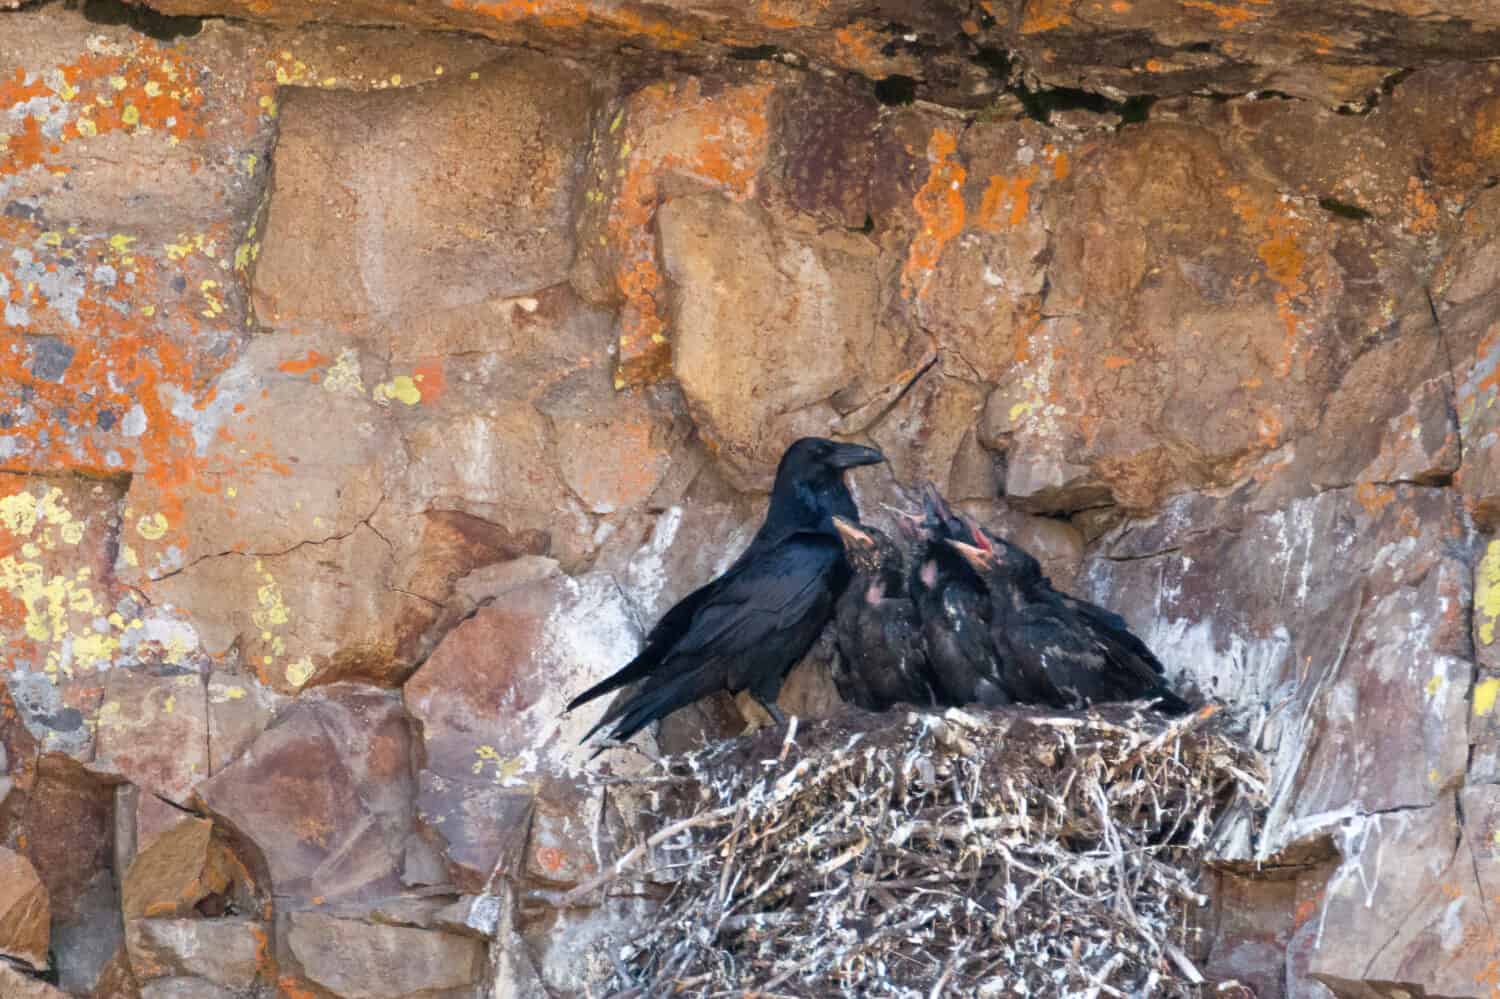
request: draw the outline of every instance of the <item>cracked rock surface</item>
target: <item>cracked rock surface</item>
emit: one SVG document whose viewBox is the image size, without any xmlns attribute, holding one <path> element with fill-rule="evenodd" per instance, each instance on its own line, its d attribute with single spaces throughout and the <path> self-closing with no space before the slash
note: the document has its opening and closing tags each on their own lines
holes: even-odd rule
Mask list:
<svg viewBox="0 0 1500 999">
<path fill-rule="evenodd" d="M 1491 892 L 1500 878 L 1500 409 L 1500 18 L 1488 3 L 1127 0 L 429 3 L 163 0 L 152 7 L 0 3 L 0 995 L 443 999 L 583 994 L 653 907 L 648 897 L 568 909 L 561 896 L 617 857 L 633 818 L 584 774 L 641 767 L 629 751 L 589 764 L 575 743 L 604 705 L 561 718 L 568 696 L 627 660 L 656 616 L 732 560 L 754 530 L 780 450 L 806 433 L 874 442 L 892 461 L 852 476 L 860 506 L 879 523 L 905 483 L 928 477 L 973 514 L 1038 553 L 1057 583 L 1121 611 L 1158 652 L 1178 685 L 1219 700 L 1271 763 L 1270 814 L 1259 836 L 1224 829 L 1195 961 L 1212 983 L 1236 980 L 1262 997 L 1494 996 L 1500 977 Z M 642 743 L 656 753 L 739 732 L 757 711 L 723 697 L 677 713 Z M 783 708 L 813 718 L 837 706 L 821 644 L 788 680 Z"/>
</svg>

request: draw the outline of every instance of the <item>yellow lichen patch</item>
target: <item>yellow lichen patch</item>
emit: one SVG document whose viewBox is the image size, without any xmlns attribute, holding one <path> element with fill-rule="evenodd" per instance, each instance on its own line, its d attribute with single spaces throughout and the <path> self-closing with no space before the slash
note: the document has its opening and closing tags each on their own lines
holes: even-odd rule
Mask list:
<svg viewBox="0 0 1500 999">
<path fill-rule="evenodd" d="M 316 671 L 310 657 L 305 656 L 293 662 L 288 664 L 285 671 L 286 680 L 293 688 L 300 688 L 310 680 Z M 243 689 L 233 688 L 239 691 L 238 695 L 231 694 L 230 696 L 244 697 Z"/>
<path fill-rule="evenodd" d="M 1489 715 L 1493 712 L 1498 694 L 1500 694 L 1500 679 L 1491 678 L 1479 682 L 1475 685 L 1473 693 L 1473 713 L 1475 717 L 1484 717 Z"/>
<path fill-rule="evenodd" d="M 931 275 L 947 243 L 962 232 L 965 218 L 962 187 L 967 175 L 965 168 L 956 160 L 957 140 L 952 132 L 940 128 L 934 130 L 928 142 L 926 154 L 930 166 L 927 180 L 913 198 L 913 206 L 923 225 L 912 242 L 902 272 L 902 293 L 908 300 L 922 298 L 926 293 Z"/>
<path fill-rule="evenodd" d="M 421 401 L 422 394 L 411 375 L 399 375 L 390 381 L 377 385 L 372 394 L 374 401 L 381 404 L 386 404 L 393 399 L 409 406 L 415 405 Z"/>
<path fill-rule="evenodd" d="M 1433 675 L 1425 685 L 1424 690 L 1429 697 L 1435 697 L 1441 690 L 1445 679 L 1440 675 Z"/>
<path fill-rule="evenodd" d="M 23 491 L 0 499 L 0 526 L 16 537 L 29 537 L 35 529 L 38 517 L 40 504 L 35 496 L 29 492 Z"/>
<path fill-rule="evenodd" d="M 251 619 L 259 634 L 261 654 L 258 666 L 270 667 L 278 657 L 285 654 L 285 640 L 279 632 L 290 622 L 290 614 L 277 581 L 259 558 L 254 561 L 254 570 L 260 581 L 256 592 L 257 606 L 251 613 Z M 262 671 L 263 681 L 266 674 Z"/>
<path fill-rule="evenodd" d="M 169 525 L 166 516 L 159 512 L 141 516 L 137 522 L 136 529 L 140 536 L 148 540 L 153 541 L 161 539 L 165 534 Z"/>
<path fill-rule="evenodd" d="M 488 765 L 493 767 L 492 779 L 496 784 L 507 785 L 519 783 L 520 776 L 527 769 L 527 761 L 522 757 L 502 757 L 494 747 L 489 745 L 481 745 L 475 749 L 476 759 L 471 768 L 473 775 L 480 776 Z"/>
<path fill-rule="evenodd" d="M 1500 618 L 1500 539 L 1490 541 L 1476 571 L 1474 612 L 1476 627 L 1476 636 L 1482 645 L 1494 644 L 1496 623 Z"/>
<path fill-rule="evenodd" d="M 77 636 L 73 639 L 71 652 L 75 664 L 91 669 L 96 669 L 106 663 L 111 662 L 119 649 L 119 640 L 108 633 L 93 632 Z"/>
<path fill-rule="evenodd" d="M 338 394 L 363 395 L 364 387 L 361 376 L 361 369 L 357 352 L 352 348 L 344 348 L 339 354 L 333 365 L 329 367 L 324 376 L 322 386 L 325 391 Z"/>
</svg>

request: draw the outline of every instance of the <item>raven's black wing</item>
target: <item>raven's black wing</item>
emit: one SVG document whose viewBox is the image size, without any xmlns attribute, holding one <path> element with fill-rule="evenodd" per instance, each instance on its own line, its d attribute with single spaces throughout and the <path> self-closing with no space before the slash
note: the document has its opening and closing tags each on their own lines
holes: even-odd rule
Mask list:
<svg viewBox="0 0 1500 999">
<path fill-rule="evenodd" d="M 1130 630 L 1123 617 L 1096 604 L 1059 593 L 1057 598 L 1069 609 L 1078 614 L 1104 635 L 1113 644 L 1119 646 L 1121 655 L 1133 655 L 1143 661 L 1158 675 L 1163 674 L 1163 666 L 1148 646 Z"/>
<path fill-rule="evenodd" d="M 735 571 L 737 566 L 689 594 L 667 611 L 646 636 L 645 645 L 629 663 L 613 674 L 573 698 L 564 710 L 569 711 L 600 696 L 648 676 L 672 650 L 676 643 L 688 632 L 694 617 L 712 595 Z"/>
<path fill-rule="evenodd" d="M 629 663 L 613 674 L 573 698 L 564 710 L 569 711 L 602 695 L 642 679 L 653 672 L 688 632 L 696 615 L 716 590 L 737 574 L 746 563 L 753 560 L 778 540 L 769 533 L 770 525 L 763 525 L 750 544 L 722 574 L 687 595 L 664 614 L 647 634 L 643 648 Z"/>
<path fill-rule="evenodd" d="M 1054 593 L 1054 599 L 1036 601 L 1010 622 L 1007 636 L 1011 653 L 1029 674 L 1044 676 L 1052 694 L 1051 703 L 1059 707 L 1076 707 L 1091 703 L 1158 698 L 1164 711 L 1186 710 L 1187 705 L 1163 684 L 1160 664 L 1144 645 L 1122 625 L 1114 626 L 1119 617 L 1096 606 Z M 1093 614 L 1081 613 L 1080 607 L 1097 612 Z"/>
<path fill-rule="evenodd" d="M 778 679 L 807 651 L 831 615 L 845 570 L 840 542 L 821 533 L 801 531 L 744 563 L 732 576 L 727 576 L 700 602 L 690 624 L 637 694 L 613 706 L 584 739 L 605 725 L 618 720 L 612 735 L 619 740 L 627 739 L 646 724 L 718 690 L 758 689 Z"/>
</svg>

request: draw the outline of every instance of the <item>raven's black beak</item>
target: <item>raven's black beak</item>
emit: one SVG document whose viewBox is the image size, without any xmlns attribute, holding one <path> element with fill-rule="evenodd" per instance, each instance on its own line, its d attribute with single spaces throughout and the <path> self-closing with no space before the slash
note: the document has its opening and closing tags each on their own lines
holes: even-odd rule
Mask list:
<svg viewBox="0 0 1500 999">
<path fill-rule="evenodd" d="M 855 444 L 838 444 L 827 460 L 833 467 L 840 470 L 879 463 L 885 461 L 885 456 L 878 449 Z"/>
</svg>

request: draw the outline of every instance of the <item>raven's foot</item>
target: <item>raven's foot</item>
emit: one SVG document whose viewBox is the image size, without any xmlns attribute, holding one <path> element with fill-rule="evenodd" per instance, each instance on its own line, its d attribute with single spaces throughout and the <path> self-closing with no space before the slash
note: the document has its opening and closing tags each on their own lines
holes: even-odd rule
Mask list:
<svg viewBox="0 0 1500 999">
<path fill-rule="evenodd" d="M 771 718 L 778 729 L 785 729 L 788 724 L 787 717 L 777 704 L 774 699 L 766 699 L 758 695 L 752 694 L 757 703 Z"/>
</svg>

